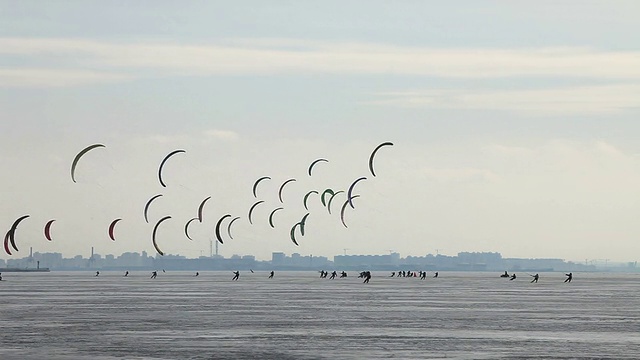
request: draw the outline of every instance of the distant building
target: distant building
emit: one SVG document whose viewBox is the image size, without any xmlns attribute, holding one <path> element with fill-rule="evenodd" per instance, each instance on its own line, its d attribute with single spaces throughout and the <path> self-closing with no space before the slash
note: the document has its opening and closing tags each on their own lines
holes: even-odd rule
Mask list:
<svg viewBox="0 0 640 360">
<path fill-rule="evenodd" d="M 394 268 L 398 266 L 400 258 L 398 253 L 393 253 L 388 255 L 338 255 L 334 256 L 334 263 L 336 267 L 353 268 L 387 267 Z"/>
<path fill-rule="evenodd" d="M 286 256 L 284 253 L 280 252 L 273 252 L 272 255 L 272 261 L 271 259 L 272 265 L 278 266 L 276 265 L 283 265 L 285 264 Z"/>
</svg>

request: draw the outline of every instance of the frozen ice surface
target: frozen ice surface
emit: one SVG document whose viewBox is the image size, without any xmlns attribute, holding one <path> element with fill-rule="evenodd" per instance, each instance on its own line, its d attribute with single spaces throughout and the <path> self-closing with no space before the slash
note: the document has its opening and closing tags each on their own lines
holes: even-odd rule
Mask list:
<svg viewBox="0 0 640 360">
<path fill-rule="evenodd" d="M 0 359 L 283 359 L 637 359 L 640 355 L 640 274 L 576 273 L 572 283 L 565 284 L 563 273 L 542 273 L 539 284 L 529 284 L 530 278 L 523 272 L 515 281 L 499 278 L 497 273 L 440 273 L 439 279 L 389 278 L 388 272 L 375 272 L 370 284 L 363 284 L 354 271 L 345 279 L 320 279 L 316 272 L 276 272 L 275 279 L 267 279 L 268 272 L 241 271 L 240 281 L 231 281 L 232 272 L 201 272 L 197 278 L 192 272 L 158 272 L 158 279 L 149 279 L 150 272 L 132 272 L 126 279 L 121 272 L 101 272 L 99 278 L 88 272 L 4 273 L 0 288 Z"/>
</svg>

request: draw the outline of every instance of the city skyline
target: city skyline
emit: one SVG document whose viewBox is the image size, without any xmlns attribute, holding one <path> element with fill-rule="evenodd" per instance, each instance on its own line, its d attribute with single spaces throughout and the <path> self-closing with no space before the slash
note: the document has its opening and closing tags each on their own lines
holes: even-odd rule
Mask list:
<svg viewBox="0 0 640 360">
<path fill-rule="evenodd" d="M 267 256 L 254 254 L 246 252 L 232 252 L 228 253 L 222 250 L 219 243 L 211 241 L 207 250 L 200 250 L 198 254 L 187 254 L 178 252 L 174 253 L 166 253 L 162 256 L 171 257 L 181 257 L 192 259 L 207 257 L 213 257 L 230 258 L 236 256 L 241 256 L 249 255 L 254 257 L 259 261 L 271 261 L 273 253 L 289 253 L 287 254 L 301 253 L 294 248 L 292 251 L 273 251 Z M 539 259 L 561 259 L 564 261 L 576 263 L 600 264 L 609 263 L 627 263 L 637 261 L 633 257 L 626 260 L 621 260 L 602 257 L 594 258 L 561 258 L 553 255 L 540 257 L 526 256 L 512 256 L 509 254 L 506 258 Z M 384 251 L 376 253 L 372 252 L 364 253 L 359 253 L 350 248 L 342 248 L 332 253 L 325 253 L 317 254 L 307 253 L 307 255 L 330 258 L 342 255 L 359 255 L 376 256 L 385 255 L 393 253 L 401 254 L 393 249 L 387 249 Z M 456 256 L 460 253 L 503 253 L 496 250 L 483 251 L 463 250 L 452 254 L 445 251 L 445 249 L 434 249 L 430 251 L 426 249 L 424 253 L 412 252 L 403 255 L 407 257 L 434 256 Z M 86 252 L 75 253 L 71 252 L 51 252 L 36 248 L 31 247 L 28 249 L 34 253 L 55 253 L 65 257 L 71 258 L 81 256 L 79 257 L 91 258 L 94 247 L 87 248 Z M 156 257 L 161 256 L 152 249 L 150 250 L 140 250 L 124 251 L 120 254 L 135 253 L 145 253 L 152 257 Z M 22 253 L 16 253 L 16 256 L 11 257 L 7 256 L 0 256 L 0 260 L 20 259 L 25 258 Z M 117 256 L 113 253 L 105 253 L 94 251 L 93 256 L 107 256 L 105 255 Z"/>
<path fill-rule="evenodd" d="M 608 259 L 585 259 L 584 263 L 555 258 L 515 258 L 503 257 L 499 252 L 461 252 L 455 255 L 429 254 L 418 256 L 409 255 L 404 257 L 395 252 L 374 255 L 352 254 L 335 255 L 331 258 L 309 254 L 274 252 L 269 260 L 260 260 L 249 254 L 236 254 L 226 257 L 221 255 L 203 256 L 192 258 L 176 254 L 155 255 L 144 252 L 127 252 L 120 255 L 92 253 L 88 258 L 78 255 L 71 258 L 65 258 L 59 253 L 32 253 L 28 256 L 20 259 L 0 260 L 0 268 L 5 267 L 5 271 L 12 269 L 91 270 L 149 270 L 156 269 L 179 270 L 228 270 L 232 269 L 257 270 L 300 270 L 315 271 L 326 268 L 349 270 L 412 270 L 416 269 L 434 271 L 530 271 L 537 272 L 564 271 L 608 271 L 637 272 L 637 262 L 620 263 L 612 262 Z"/>
</svg>

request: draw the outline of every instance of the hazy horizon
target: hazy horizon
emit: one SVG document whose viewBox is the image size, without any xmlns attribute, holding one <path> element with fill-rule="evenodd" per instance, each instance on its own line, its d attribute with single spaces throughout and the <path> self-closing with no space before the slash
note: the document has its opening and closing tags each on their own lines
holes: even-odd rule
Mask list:
<svg viewBox="0 0 640 360">
<path fill-rule="evenodd" d="M 194 257 L 208 253 L 218 219 L 225 214 L 240 216 L 229 239 L 224 221 L 220 254 L 250 254 L 269 260 L 273 251 L 328 256 L 344 253 L 421 255 L 469 252 L 499 252 L 505 257 L 558 258 L 578 262 L 590 260 L 636 261 L 640 233 L 640 121 L 640 3 L 631 0 L 608 3 L 593 1 L 540 2 L 534 7 L 508 2 L 406 3 L 401 6 L 381 1 L 305 3 L 214 3 L 157 1 L 115 4 L 96 2 L 0 2 L 0 163 L 6 174 L 0 179 L 1 219 L 5 233 L 19 216 L 30 214 L 16 229 L 17 258 L 27 256 L 29 247 L 40 252 L 59 252 L 66 256 L 86 253 L 93 246 L 98 253 L 156 252 L 150 239 L 155 222 L 164 216 L 172 216 L 158 231 L 158 245 L 164 252 Z M 361 196 L 345 212 L 346 229 L 338 217 L 345 194 L 338 197 L 330 215 L 316 194 L 310 196 L 305 235 L 297 234 L 298 247 L 290 239 L 290 229 L 307 212 L 301 200 L 309 190 L 346 190 L 354 180 L 366 176 L 354 192 Z M 70 177 L 71 162 L 79 151 L 95 142 L 107 146 L 87 153 L 78 164 L 75 184 Z M 200 202 L 209 196 L 202 221 L 190 225 L 191 242 L 184 234 L 185 222 L 196 216 Z M 375 178 L 368 170 L 369 153 L 385 140 L 395 143 L 378 151 Z M 186 150 L 167 161 L 164 171 L 165 189 L 157 180 L 158 165 L 170 151 Z M 149 224 L 142 215 L 146 201 L 162 193 L 149 209 Z M 272 179 L 261 183 L 257 199 L 252 194 L 253 183 L 264 175 Z M 248 209 L 258 200 L 266 201 L 255 209 L 253 225 L 247 221 Z M 45 240 L 42 228 L 53 218 L 52 241 Z M 280 185 L 289 178 L 296 178 L 283 192 L 283 203 L 277 198 Z M 108 236 L 109 223 L 120 217 L 113 242 Z M 307 167 L 317 158 L 327 158 L 308 176 Z M 273 217 L 273 229 L 268 222 L 269 213 L 283 206 Z"/>
</svg>

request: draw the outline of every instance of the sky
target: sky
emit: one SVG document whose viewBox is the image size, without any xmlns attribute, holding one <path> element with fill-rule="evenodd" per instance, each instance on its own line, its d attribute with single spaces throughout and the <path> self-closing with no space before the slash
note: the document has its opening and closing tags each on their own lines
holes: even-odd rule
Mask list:
<svg viewBox="0 0 640 360">
<path fill-rule="evenodd" d="M 252 254 L 265 261 L 275 252 L 332 257 L 338 254 L 456 255 L 460 251 L 499 252 L 505 257 L 558 258 L 573 261 L 636 261 L 640 255 L 640 53 L 640 4 L 636 1 L 537 1 L 534 7 L 523 2 L 347 1 L 301 2 L 223 1 L 0 1 L 0 209 L 0 222 L 8 231 L 19 216 L 30 215 L 15 230 L 16 257 L 28 256 L 28 250 L 88 256 L 92 247 L 101 254 L 144 251 L 156 255 L 152 242 L 153 225 L 162 217 L 172 216 L 157 228 L 157 245 L 165 253 L 194 257 L 208 254 L 218 220 L 223 216 L 221 256 Z M 351 195 L 360 195 L 344 211 L 345 228 L 339 216 L 347 195 L 337 194 L 330 213 L 315 194 L 310 195 L 307 212 L 302 200 L 307 191 L 345 190 L 361 176 Z M 79 159 L 73 183 L 70 173 L 71 163 L 80 150 L 94 143 L 105 144 Z M 297 232 L 298 247 L 290 239 L 291 228 L 308 212 L 304 236 Z M 169 158 L 163 169 L 164 188 L 158 180 L 158 168 L 165 155 L 178 148 L 186 151 Z M 185 236 L 185 223 L 196 215 L 201 201 L 208 197 L 201 222 L 193 222 Z M 371 151 L 384 141 L 394 143 L 376 152 L 374 177 L 368 166 Z M 156 194 L 163 194 L 150 205 L 147 224 L 142 214 L 146 201 Z M 53 218 L 50 242 L 43 235 L 44 224 Z M 254 198 L 253 182 L 264 175 L 272 178 L 260 183 Z M 107 231 L 113 219 L 121 219 L 114 228 L 114 242 Z M 231 236 L 226 232 L 229 219 L 237 216 Z M 308 166 L 319 157 L 329 161 L 317 163 L 309 177 Z M 283 187 L 281 203 L 278 189 L 289 178 L 297 179 Z M 249 223 L 248 208 L 262 199 L 254 211 Z"/>
</svg>

